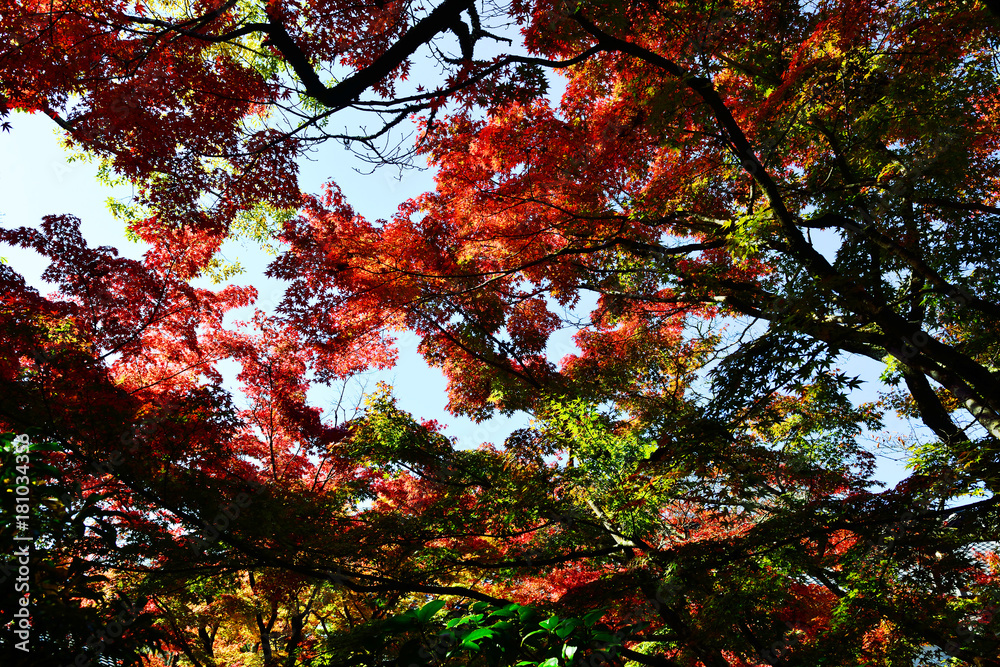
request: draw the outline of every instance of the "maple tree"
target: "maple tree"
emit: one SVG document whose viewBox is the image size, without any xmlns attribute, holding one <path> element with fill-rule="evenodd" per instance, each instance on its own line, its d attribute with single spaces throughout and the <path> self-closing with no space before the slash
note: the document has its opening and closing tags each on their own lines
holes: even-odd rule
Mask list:
<svg viewBox="0 0 1000 667">
<path fill-rule="evenodd" d="M 64 610 L 38 634 L 54 666 L 72 662 L 110 613 L 114 590 L 144 595 L 142 622 L 102 650 L 108 658 L 151 665 L 516 664 L 780 665 L 803 664 L 997 664 L 996 503 L 1000 398 L 996 361 L 997 79 L 997 24 L 986 5 L 936 2 L 518 3 L 503 6 L 448 0 L 432 8 L 413 3 L 57 3 L 5 2 L 1 111 L 44 112 L 66 130 L 70 145 L 100 158 L 105 175 L 138 185 L 136 201 L 115 210 L 151 248 L 141 263 L 85 244 L 72 217 L 49 217 L 39 230 L 0 230 L 0 240 L 46 255 L 58 293 L 44 298 L 2 264 L 0 431 L 30 431 L 44 445 L 33 453 L 55 494 L 37 509 L 39 610 Z M 306 400 L 309 387 L 393 363 L 392 333 L 415 331 L 424 357 L 447 373 L 449 409 L 478 419 L 522 409 L 536 420 L 502 442 L 465 450 L 398 408 L 384 388 L 349 423 L 334 423 Z M 391 221 L 364 220 L 334 182 L 321 197 L 298 192 L 296 159 L 324 139 L 356 143 L 377 163 L 407 157 L 378 143 L 414 115 L 421 124 L 412 152 L 427 157 L 436 172 L 436 191 L 402 204 Z M 282 251 L 268 271 L 290 285 L 277 315 L 226 326 L 225 313 L 252 302 L 252 289 L 195 290 L 188 280 L 218 266 L 215 251 L 233 233 L 276 243 Z M 879 428 L 887 408 L 927 426 L 910 444 L 912 476 L 879 492 L 862 432 Z M 859 381 L 839 369 L 849 354 L 879 362 L 887 391 L 878 403 L 851 400 Z M 348 108 L 371 112 L 380 128 L 337 134 L 325 123 Z M 406 78 L 418 53 L 430 53 L 448 73 L 411 91 Z M 523 45 L 477 60 L 485 42 L 505 49 L 504 20 L 522 25 Z M 554 361 L 548 353 L 551 336 L 573 325 L 578 351 Z M 221 361 L 239 365 L 240 397 L 222 389 Z M 558 104 L 545 96 L 547 68 L 565 76 L 566 90 Z"/>
<path fill-rule="evenodd" d="M 403 206 L 392 221 L 368 222 L 356 214 L 335 184 L 285 228 L 290 250 L 272 266 L 272 275 L 292 281 L 283 311 L 342 369 L 353 354 L 387 342 L 386 331 L 410 328 L 422 337 L 421 350 L 450 377 L 450 408 L 476 417 L 521 409 L 544 415 L 547 400 L 613 401 L 625 429 L 658 440 L 657 457 L 703 479 L 708 470 L 725 476 L 738 497 L 769 497 L 767 473 L 748 485 L 746 468 L 781 446 L 780 465 L 849 460 L 854 429 L 878 419 L 872 409 L 851 410 L 844 396 L 856 381 L 834 370 L 845 352 L 886 363 L 885 381 L 900 388 L 893 401 L 904 413 L 921 419 L 934 436 L 915 448 L 917 473 L 889 493 L 875 494 L 845 480 L 784 515 L 798 540 L 824 535 L 812 557 L 822 558 L 837 524 L 870 541 L 882 526 L 915 506 L 923 509 L 909 549 L 892 554 L 898 573 L 956 551 L 940 542 L 944 503 L 967 493 L 992 494 L 996 483 L 997 413 L 995 256 L 987 239 L 995 233 L 995 26 L 972 6 L 843 4 L 739 3 L 717 8 L 623 5 L 537 8 L 525 38 L 536 52 L 554 59 L 600 50 L 568 73 L 567 92 L 555 108 L 545 100 L 511 101 L 488 110 L 460 109 L 428 127 L 424 149 L 437 173 L 437 191 Z M 879 623 L 900 623 L 907 607 L 947 608 L 939 592 L 884 580 L 868 583 L 882 600 L 856 604 L 835 573 L 815 564 L 811 573 L 874 633 Z M 548 337 L 564 323 L 553 306 L 573 307 L 586 292 L 599 294 L 598 307 L 576 339 L 583 352 L 554 365 L 545 354 Z M 693 354 L 712 321 L 732 327 L 731 317 L 754 320 L 738 342 L 722 339 L 713 356 Z M 703 368 L 711 380 L 712 396 L 685 410 L 685 377 Z M 948 624 L 896 629 L 943 648 Z M 993 499 L 969 507 L 979 518 L 980 540 L 996 529 Z M 712 639 L 732 633 L 736 623 L 705 632 Z M 668 549 L 658 560 L 673 563 L 679 552 Z M 753 628 L 743 628 L 744 641 L 755 643 Z M 790 538 L 761 530 L 777 543 Z"/>
</svg>

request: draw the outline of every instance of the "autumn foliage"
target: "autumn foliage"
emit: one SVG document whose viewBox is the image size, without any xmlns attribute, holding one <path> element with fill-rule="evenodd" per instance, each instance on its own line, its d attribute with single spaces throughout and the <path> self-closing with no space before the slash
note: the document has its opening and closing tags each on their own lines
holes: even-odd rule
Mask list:
<svg viewBox="0 0 1000 667">
<path fill-rule="evenodd" d="M 16 133 L 20 113 L 43 113 L 64 129 L 68 145 L 97 159 L 106 178 L 134 185 L 135 197 L 111 211 L 148 249 L 141 262 L 87 245 L 73 216 L 49 216 L 33 228 L 0 228 L 0 241 L 45 257 L 52 294 L 42 295 L 9 264 L 0 264 L 0 423 L 6 516 L 19 466 L 10 439 L 23 432 L 33 439 L 32 654 L 17 651 L 10 616 L 20 594 L 3 589 L 4 664 L 64 666 L 81 658 L 152 667 L 394 665 L 622 665 L 742 667 L 793 665 L 999 665 L 996 487 L 1000 480 L 999 284 L 995 240 L 1000 233 L 999 25 L 989 3 L 736 0 L 729 2 L 411 2 L 5 2 L 0 23 L 0 118 Z M 521 412 L 531 421 L 498 443 L 454 442 L 440 426 L 400 410 L 388 386 L 373 388 L 354 414 L 321 411 L 309 393 L 394 364 L 401 332 L 416 334 L 421 355 L 448 378 L 447 410 L 479 420 Z M 337 141 L 378 166 L 426 161 L 435 174 L 435 190 L 401 203 L 391 220 L 368 220 L 357 211 L 366 196 L 329 182 L 321 193 L 301 191 L 297 166 L 312 146 Z M 199 275 L 230 276 L 217 251 L 231 237 L 278 248 L 267 274 L 287 285 L 276 312 L 257 311 L 253 287 L 195 288 Z M 910 429 L 898 450 L 909 475 L 893 487 L 879 481 L 873 439 L 892 417 Z M 569 327 L 575 349 L 554 355 L 553 339 Z M 109 623 L 124 605 L 135 619 L 115 633 Z M 351 111 L 369 114 L 364 126 L 337 130 Z M 7 523 L 0 530 L 8 546 L 20 529 Z"/>
</svg>

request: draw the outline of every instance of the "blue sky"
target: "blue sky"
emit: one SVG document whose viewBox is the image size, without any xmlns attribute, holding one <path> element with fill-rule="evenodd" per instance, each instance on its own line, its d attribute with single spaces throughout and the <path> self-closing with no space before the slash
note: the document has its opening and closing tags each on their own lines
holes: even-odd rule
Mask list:
<svg viewBox="0 0 1000 667">
<path fill-rule="evenodd" d="M 0 133 L 0 150 L 5 158 L 0 165 L 0 223 L 7 227 L 36 226 L 43 215 L 69 213 L 81 218 L 83 234 L 90 245 L 114 245 L 124 257 L 140 258 L 144 248 L 125 239 L 122 222 L 114 219 L 105 204 L 109 197 L 126 198 L 132 193 L 130 187 L 111 188 L 98 182 L 96 164 L 81 160 L 68 161 L 69 154 L 61 147 L 55 125 L 43 116 L 15 115 L 11 133 Z M 416 351 L 416 337 L 403 334 L 399 341 L 399 364 L 391 370 L 358 378 L 346 388 L 346 408 L 354 408 L 363 388 L 371 391 L 379 380 L 392 384 L 400 407 L 421 418 L 435 419 L 447 426 L 446 434 L 457 438 L 461 446 L 474 446 L 485 441 L 500 444 L 511 430 L 527 423 L 527 416 L 500 417 L 478 424 L 445 412 L 445 379 L 439 370 L 429 368 Z M 391 217 L 399 203 L 434 187 L 430 170 L 406 170 L 400 175 L 397 169 L 385 168 L 368 175 L 369 167 L 335 142 L 331 142 L 302 164 L 301 181 L 305 191 L 319 192 L 322 183 L 332 178 L 337 181 L 357 211 L 371 219 Z M 247 271 L 233 279 L 233 283 L 256 286 L 260 295 L 257 306 L 270 311 L 282 296 L 281 284 L 262 275 L 271 257 L 249 243 L 229 242 L 222 249 L 225 259 L 240 261 Z M 0 245 L 0 252 L 22 276 L 44 292 L 48 291 L 39 278 L 46 265 L 33 253 Z M 891 484 L 905 476 L 904 468 L 884 455 L 880 456 L 878 477 Z M 876 362 L 853 360 L 843 369 L 875 381 L 880 371 Z M 328 411 L 336 402 L 340 392 L 322 388 L 310 393 L 312 402 Z M 559 332 L 548 348 L 556 359 L 573 350 L 568 331 Z M 876 383 L 867 383 L 857 395 L 859 400 L 874 400 L 879 388 Z M 227 386 L 236 395 L 235 366 L 229 365 Z M 897 420 L 889 420 L 890 428 L 909 435 L 910 427 Z M 244 319 L 250 313 L 237 313 L 235 319 Z M 202 286 L 214 287 L 206 280 Z"/>
<path fill-rule="evenodd" d="M 90 246 L 107 245 L 116 247 L 122 256 L 140 259 L 145 247 L 125 239 L 123 224 L 112 216 L 105 203 L 109 197 L 124 198 L 131 196 L 131 187 L 110 188 L 97 180 L 97 164 L 80 160 L 68 161 L 69 154 L 61 145 L 55 124 L 42 115 L 17 115 L 12 118 L 13 128 L 10 133 L 0 133 L 0 152 L 5 158 L 0 165 L 0 222 L 4 227 L 37 226 L 45 214 L 73 214 L 82 220 L 81 231 Z M 487 441 L 501 443 L 510 431 L 527 423 L 526 417 L 497 418 L 481 424 L 445 413 L 445 379 L 439 370 L 429 368 L 416 351 L 416 338 L 410 334 L 401 336 L 399 364 L 392 370 L 362 377 L 350 384 L 345 396 L 356 398 L 365 382 L 370 392 L 379 379 L 393 385 L 400 407 L 423 419 L 435 419 L 448 426 L 446 433 L 457 438 L 465 445 Z M 367 176 L 357 172 L 368 166 L 333 142 L 302 165 L 302 186 L 306 191 L 319 192 L 321 184 L 331 178 L 338 182 L 358 212 L 373 219 L 390 217 L 400 202 L 434 187 L 431 171 L 406 170 L 400 180 L 398 169 L 386 168 Z M 282 296 L 281 284 L 262 275 L 272 257 L 247 243 L 229 241 L 222 250 L 228 260 L 239 259 L 247 272 L 233 278 L 232 283 L 257 287 L 259 295 L 258 307 L 270 311 Z M 0 245 L 0 255 L 42 293 L 52 290 L 40 278 L 47 264 L 32 252 Z M 339 391 L 319 390 L 309 396 L 315 404 L 328 410 L 339 396 Z M 235 314 L 234 319 L 247 319 L 248 311 Z M 205 279 L 199 286 L 218 289 Z M 231 379 L 227 387 L 235 392 L 237 384 Z"/>
</svg>

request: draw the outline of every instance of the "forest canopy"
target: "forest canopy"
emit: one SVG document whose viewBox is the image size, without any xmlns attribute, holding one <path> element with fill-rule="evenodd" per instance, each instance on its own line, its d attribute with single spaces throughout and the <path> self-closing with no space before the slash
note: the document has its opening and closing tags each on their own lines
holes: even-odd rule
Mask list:
<svg viewBox="0 0 1000 667">
<path fill-rule="evenodd" d="M 0 26 L 0 123 L 15 134 L 23 114 L 43 114 L 62 130 L 68 147 L 96 161 L 105 180 L 131 185 L 134 196 L 107 215 L 148 249 L 140 260 L 88 244 L 74 215 L 49 215 L 32 227 L 0 226 L 0 243 L 37 253 L 53 291 L 44 295 L 10 263 L 0 263 L 0 420 L 4 513 L 1 605 L 4 665 L 152 667 L 515 666 L 649 665 L 656 667 L 1000 665 L 997 486 L 1000 482 L 1000 61 L 1000 24 L 993 2 L 732 0 L 728 2 L 491 0 L 88 2 L 4 0 Z M 396 335 L 415 334 L 422 357 L 447 377 L 447 410 L 474 419 L 525 412 L 532 420 L 500 442 L 456 442 L 437 423 L 401 410 L 390 386 L 379 385 L 350 419 L 321 409 L 309 392 L 394 364 Z M 382 169 L 428 164 L 435 186 L 378 221 L 357 213 L 367 194 L 329 182 L 317 193 L 301 187 L 298 166 L 323 143 L 338 144 Z M 266 273 L 286 286 L 279 306 L 266 313 L 219 252 L 227 239 L 242 239 L 277 252 Z M 879 479 L 872 437 L 891 421 L 904 424 L 905 479 L 892 486 Z M 568 327 L 576 350 L 556 359 L 549 343 Z M 235 366 L 240 391 L 225 389 L 224 371 Z M 194 286 L 205 275 L 229 284 L 213 289 Z M 863 384 L 878 398 L 858 400 Z"/>
</svg>

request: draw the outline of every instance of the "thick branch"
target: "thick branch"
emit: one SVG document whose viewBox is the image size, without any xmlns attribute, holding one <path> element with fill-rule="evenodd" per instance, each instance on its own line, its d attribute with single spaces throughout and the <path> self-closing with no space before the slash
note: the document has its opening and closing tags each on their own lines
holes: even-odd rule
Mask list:
<svg viewBox="0 0 1000 667">
<path fill-rule="evenodd" d="M 325 106 L 336 109 L 345 108 L 355 102 L 364 91 L 375 86 L 409 58 L 423 45 L 429 42 L 440 33 L 448 30 L 464 11 L 473 4 L 473 0 L 443 0 L 445 1 L 413 26 L 388 49 L 371 64 L 332 87 L 325 86 L 306 56 L 289 34 L 282 23 L 276 19 L 271 19 L 268 32 L 271 42 L 281 53 L 305 87 L 306 93 Z"/>
</svg>

